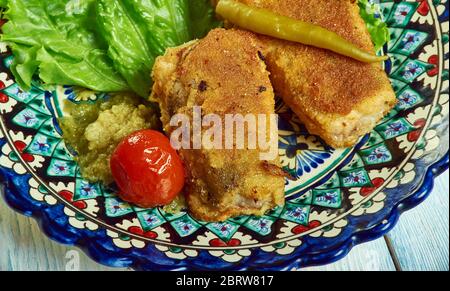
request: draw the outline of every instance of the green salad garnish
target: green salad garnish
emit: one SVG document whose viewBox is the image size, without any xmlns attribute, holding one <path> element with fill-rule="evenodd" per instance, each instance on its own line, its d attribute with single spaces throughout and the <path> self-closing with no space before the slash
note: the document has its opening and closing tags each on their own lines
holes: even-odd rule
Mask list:
<svg viewBox="0 0 450 291">
<path fill-rule="evenodd" d="M 358 4 L 360 8 L 360 14 L 365 22 L 373 42 L 375 46 L 376 51 L 380 50 L 390 39 L 390 35 L 389 30 L 387 25 L 381 18 L 378 14 L 377 5 L 373 4 L 368 0 L 359 0 Z"/>
<path fill-rule="evenodd" d="M 180 45 L 193 39 L 202 37 L 211 29 L 221 24 L 215 19 L 214 12 L 209 0 L 0 0 L 0 6 L 6 9 L 4 16 L 8 21 L 2 28 L 1 40 L 6 42 L 12 49 L 15 57 L 11 69 L 19 85 L 26 90 L 30 89 L 32 77 L 37 74 L 44 83 L 74 85 L 105 92 L 133 91 L 143 97 L 148 97 L 151 86 L 150 72 L 156 57 L 163 54 L 166 48 Z"/>
</svg>

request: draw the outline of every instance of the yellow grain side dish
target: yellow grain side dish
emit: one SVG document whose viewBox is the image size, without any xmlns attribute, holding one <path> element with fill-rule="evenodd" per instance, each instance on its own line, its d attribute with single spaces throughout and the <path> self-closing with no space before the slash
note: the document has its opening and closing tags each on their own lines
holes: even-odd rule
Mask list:
<svg viewBox="0 0 450 291">
<path fill-rule="evenodd" d="M 159 119 L 157 111 L 151 104 L 143 104 L 141 99 L 132 95 L 123 94 L 113 96 L 103 101 L 99 101 L 94 103 L 87 103 L 75 104 L 68 101 L 65 105 L 67 117 L 63 117 L 59 121 L 64 134 L 63 137 L 67 145 L 73 149 L 77 154 L 75 158 L 80 167 L 82 176 L 86 179 L 92 182 L 102 182 L 106 184 L 112 183 L 113 179 L 109 164 L 111 155 L 119 143 L 127 136 L 136 131 L 143 129 L 151 128 L 155 129 L 159 128 Z"/>
</svg>

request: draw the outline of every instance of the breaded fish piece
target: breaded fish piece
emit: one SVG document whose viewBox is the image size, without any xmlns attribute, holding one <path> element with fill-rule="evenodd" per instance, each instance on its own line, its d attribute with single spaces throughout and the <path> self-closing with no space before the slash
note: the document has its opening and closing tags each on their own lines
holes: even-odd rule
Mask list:
<svg viewBox="0 0 450 291">
<path fill-rule="evenodd" d="M 225 114 L 273 114 L 275 106 L 273 91 L 265 64 L 258 56 L 259 44 L 254 34 L 239 30 L 216 29 L 212 31 L 203 40 L 191 42 L 181 47 L 169 49 L 164 56 L 157 59 L 153 72 L 154 85 L 151 99 L 159 103 L 162 113 L 162 119 L 167 135 L 175 129 L 169 126 L 171 117 L 181 113 L 187 114 L 192 119 L 193 106 L 201 106 L 203 116 L 213 113 L 218 115 L 224 119 Z M 284 204 L 284 194 L 285 176 L 279 167 L 279 161 L 270 163 L 260 160 L 259 150 L 215 150 L 195 150 L 181 149 L 180 154 L 184 161 L 189 177 L 187 183 L 187 201 L 189 210 L 196 218 L 206 221 L 222 221 L 234 216 L 247 215 L 261 215 L 276 206 Z M 278 135 L 278 131 L 276 127 L 271 129 Z"/>
<path fill-rule="evenodd" d="M 311 133 L 321 136 L 330 145 L 337 148 L 351 146 L 355 144 L 360 137 L 369 132 L 376 126 L 377 122 L 393 108 L 396 103 L 396 97 L 386 74 L 379 64 L 366 64 L 322 49 L 263 36 L 259 39 L 264 47 L 264 53 L 275 91 L 298 116 Z M 359 8 L 354 0 L 238 0 L 243 3 L 255 7 L 268 9 L 276 13 L 321 26 L 335 32 L 366 51 L 373 53 L 374 47 L 365 24 L 359 13 Z"/>
</svg>

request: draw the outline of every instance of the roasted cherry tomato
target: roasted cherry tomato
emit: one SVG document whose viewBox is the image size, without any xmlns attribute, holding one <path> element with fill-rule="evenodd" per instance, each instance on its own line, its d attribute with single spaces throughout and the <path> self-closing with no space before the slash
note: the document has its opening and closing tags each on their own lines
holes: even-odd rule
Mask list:
<svg viewBox="0 0 450 291">
<path fill-rule="evenodd" d="M 129 136 L 119 144 L 111 158 L 110 165 L 113 176 L 120 190 L 120 197 L 126 201 L 134 204 L 140 207 L 148 208 L 170 204 L 181 191 L 184 185 L 185 179 L 185 173 L 182 161 L 177 153 L 172 147 L 168 138 L 161 133 L 153 130 L 141 130 Z"/>
</svg>

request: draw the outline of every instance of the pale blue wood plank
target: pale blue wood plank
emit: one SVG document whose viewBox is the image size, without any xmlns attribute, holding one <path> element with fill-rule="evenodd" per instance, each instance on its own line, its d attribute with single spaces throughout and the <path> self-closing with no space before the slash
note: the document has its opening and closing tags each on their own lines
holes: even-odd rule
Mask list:
<svg viewBox="0 0 450 291">
<path fill-rule="evenodd" d="M 387 236 L 392 246 L 399 265 L 402 270 L 449 270 L 449 174 L 448 171 L 436 180 L 435 188 L 428 199 L 422 204 L 416 208 L 404 214 L 401 218 L 399 223 Z"/>
<path fill-rule="evenodd" d="M 18 214 L 8 208 L 4 201 L 0 200 L 0 271 L 11 271 L 16 270 L 26 271 L 30 270 L 45 271 L 52 271 L 73 270 L 73 259 L 79 256 L 79 268 L 74 269 L 95 271 L 106 270 L 117 270 L 101 266 L 90 259 L 82 252 L 72 247 L 66 247 L 50 240 L 43 234 L 34 220 Z"/>
<path fill-rule="evenodd" d="M 383 238 L 354 247 L 348 255 L 343 259 L 335 263 L 324 266 L 307 268 L 303 271 L 394 271 L 396 270 L 395 266 L 384 239 Z"/>
</svg>

